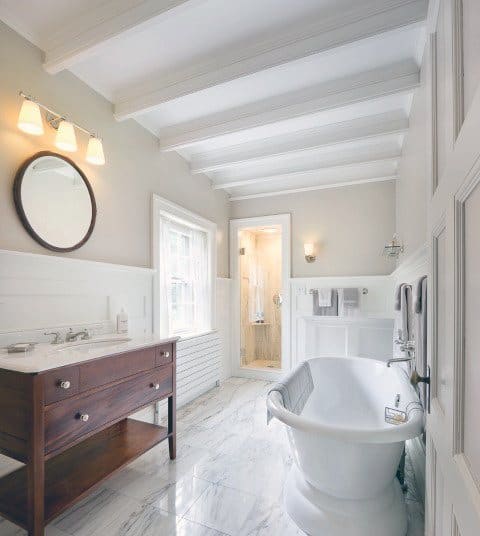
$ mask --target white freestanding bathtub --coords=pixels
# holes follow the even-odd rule
[[[422,434],[424,423],[424,413],[419,403],[418,397],[405,372],[395,364],[388,368],[384,362],[361,358],[334,358],[326,357],[309,360],[314,383],[314,388],[300,416],[286,410],[280,393],[273,391],[267,396],[267,406],[272,415],[285,424],[295,462],[286,483],[284,496],[287,512],[301,529],[312,536],[405,536],[407,531],[407,519],[403,495],[396,474],[406,440]],[[390,424],[385,421],[385,406],[396,408],[396,398],[399,410],[408,411],[408,420],[401,424]]]

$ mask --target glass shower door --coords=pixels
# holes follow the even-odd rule
[[[240,351],[241,367],[249,369],[281,369],[281,344],[282,270],[281,231],[279,227],[265,227],[243,229],[238,232],[239,247],[240,287]]]

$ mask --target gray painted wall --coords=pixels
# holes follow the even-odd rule
[[[107,164],[103,167],[91,166],[85,162],[86,136],[77,136],[79,151],[69,155],[87,175],[95,192],[98,208],[97,224],[91,239],[84,247],[67,255],[78,258],[139,266],[150,266],[151,196],[154,192],[218,223],[218,276],[228,276],[228,223],[229,205],[224,193],[212,190],[206,176],[192,176],[185,161],[175,153],[161,154],[156,138],[132,120],[119,124],[113,117],[111,104],[70,73],[66,72],[53,76],[43,72],[41,51],[0,22],[0,248],[5,249],[46,254],[51,253],[34,242],[24,230],[16,214],[12,198],[12,186],[16,170],[26,158],[41,150],[57,151],[53,144],[55,132],[45,124],[45,135],[38,137],[27,135],[17,129],[16,124],[22,100],[17,94],[20,90],[33,95],[42,102],[103,137]]]
[[[292,213],[292,276],[297,277],[326,276],[375,275],[390,274],[395,265],[381,255],[384,244],[392,238],[395,226],[395,183],[391,181],[340,188],[313,191],[232,202],[231,218],[243,218],[269,214]],[[317,261],[308,265],[304,258],[303,243],[315,242],[317,251]]]

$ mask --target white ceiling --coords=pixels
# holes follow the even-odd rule
[[[419,67],[425,42],[426,0],[223,0],[0,0],[0,19],[45,51],[45,69],[52,74],[68,69],[112,102],[117,120],[135,119],[159,138],[159,151],[177,151],[190,162],[192,172],[209,174],[213,188],[225,190],[232,199],[272,195],[298,190],[396,179],[413,93],[419,82]]]

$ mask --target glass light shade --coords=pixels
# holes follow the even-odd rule
[[[69,152],[75,152],[77,149],[77,145],[74,127],[69,121],[62,120],[59,125],[56,137],[55,142],[56,147],[62,150]]]
[[[304,252],[305,256],[313,256],[314,254],[314,244],[312,243],[305,243],[304,246]]]
[[[94,165],[105,165],[105,159],[103,149],[102,141],[98,138],[90,137],[88,144],[86,156],[86,161]]]
[[[43,134],[44,132],[41,114],[38,104],[25,98],[21,107],[17,124],[19,129],[26,133],[39,136]]]

